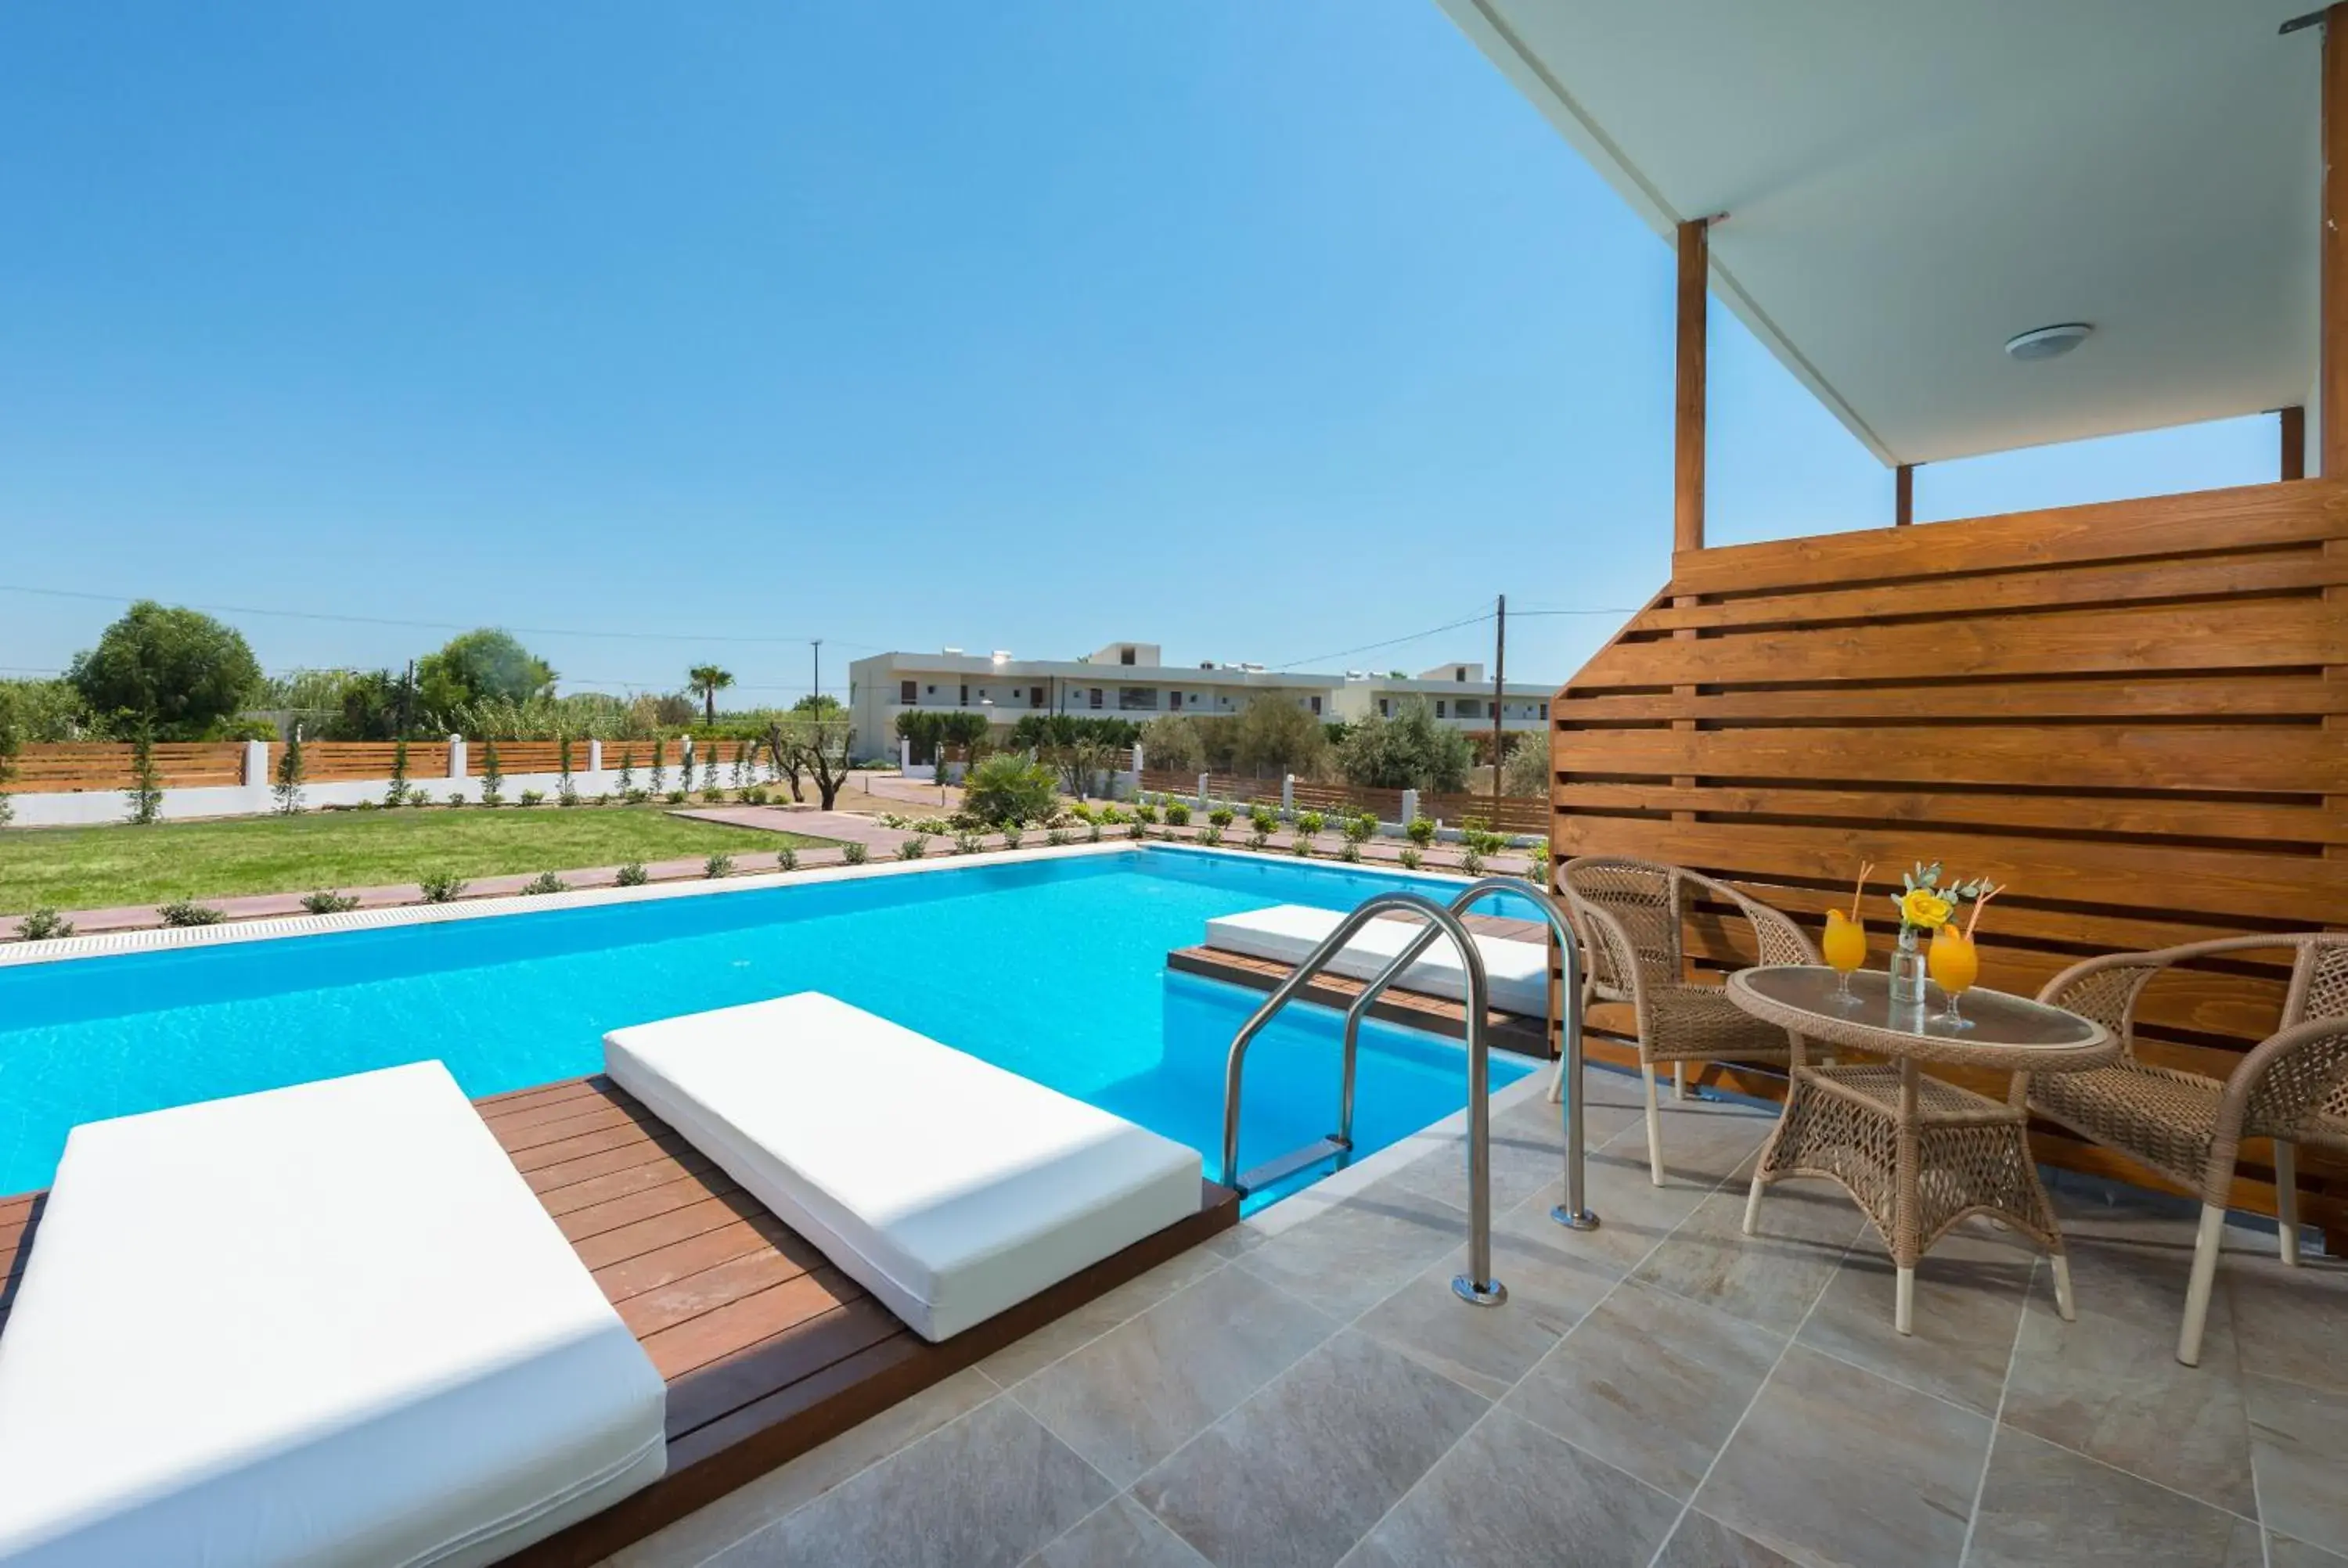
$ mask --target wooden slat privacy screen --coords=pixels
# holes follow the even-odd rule
[[[1866,907],[1878,966],[1893,933],[1885,892],[1920,858],[2009,885],[1982,924],[1983,984],[2028,995],[2078,957],[2240,932],[2348,926],[2348,482],[2310,481],[1679,553],[1670,585],[1551,702],[1556,855],[1616,854],[1672,862],[1715,873],[1816,925],[1868,859],[1878,863]],[[2174,973],[2152,985],[2138,1009],[2145,1057],[2220,1075],[2274,1025],[2284,989],[2281,967],[2244,963]],[[2309,1219],[2348,1236],[2348,1168],[2309,1156],[2301,1166]],[[1740,935],[1706,912],[1691,921],[1689,951],[1715,969],[1748,961]],[[2047,1129],[2037,1140],[2042,1159],[2139,1178],[2134,1168]],[[2238,1198],[2271,1213],[2271,1184],[2246,1179]]]

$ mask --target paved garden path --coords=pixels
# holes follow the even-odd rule
[[[718,805],[673,810],[673,815],[734,827],[791,833],[844,843],[861,843],[877,856],[893,856],[911,833],[880,825],[874,818],[855,814],[751,805]]]

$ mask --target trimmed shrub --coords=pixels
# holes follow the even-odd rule
[[[216,907],[180,899],[158,907],[157,913],[166,926],[177,927],[201,927],[221,924],[225,918],[224,912]]]
[[[359,900],[355,896],[346,895],[335,890],[321,889],[307,894],[302,901],[303,908],[310,915],[327,915],[351,911],[358,907]]]
[[[1359,863],[1362,859],[1362,849],[1359,841],[1348,838],[1341,847],[1339,853],[1339,858],[1345,863],[1353,864]]]
[[[1217,804],[1208,812],[1208,823],[1220,833],[1231,826],[1236,819],[1236,813],[1230,804]]]
[[[1482,854],[1475,845],[1471,845],[1465,849],[1461,858],[1459,869],[1466,875],[1471,876],[1479,876],[1485,872],[1485,865]]]
[[[15,927],[15,935],[26,942],[65,938],[74,935],[73,924],[53,907],[43,906],[33,909],[18,922]]]
[[[1071,841],[1069,831],[1066,827],[1055,827],[1047,829],[1045,836],[1045,845],[1056,847],[1067,845]]]
[[[1169,825],[1179,827],[1188,825],[1191,818],[1191,807],[1187,803],[1179,801],[1169,801],[1164,808],[1165,819]]]
[[[1406,870],[1419,870],[1423,861],[1423,852],[1415,845],[1406,845],[1398,852],[1399,864]]]
[[[481,802],[484,805],[493,807],[502,805],[504,775],[494,740],[484,742]],[[568,767],[564,771],[567,783]]]
[[[1270,835],[1262,826],[1257,825],[1251,833],[1246,842],[1248,847],[1252,850],[1262,851],[1268,846]]]
[[[1211,824],[1200,829],[1197,835],[1197,842],[1203,845],[1215,846],[1220,844],[1224,835],[1224,828]]]
[[[1358,846],[1375,835],[1379,820],[1372,814],[1365,812],[1342,818],[1342,831],[1348,843]]]
[[[953,841],[955,852],[962,855],[975,855],[983,846],[982,836],[974,831],[963,830],[953,835]]]
[[[787,846],[777,853],[777,871],[785,873],[793,872],[798,868],[798,856],[795,847]]]
[[[1437,835],[1437,825],[1433,819],[1421,815],[1414,817],[1406,829],[1406,835],[1412,844],[1423,850],[1433,844]]]
[[[410,791],[408,781],[409,762],[407,740],[399,738],[395,743],[391,774],[383,804],[386,807],[396,807],[407,800]]]
[[[664,798],[667,804],[674,805],[685,804],[689,798],[687,790],[674,789],[666,792]]]
[[[908,861],[922,858],[926,855],[929,840],[927,835],[917,834],[900,844],[897,853],[898,859]]]
[[[419,888],[426,902],[438,904],[453,901],[463,895],[469,885],[464,879],[444,871],[435,871],[419,877]]]
[[[616,876],[616,885],[622,886],[645,886],[649,881],[648,870],[641,861],[631,861],[619,867]]]
[[[843,864],[850,866],[861,866],[867,862],[869,856],[869,846],[861,843],[850,841],[842,845]]]
[[[569,891],[569,885],[552,871],[544,871],[519,890],[521,895],[530,897],[552,895]]]
[[[1250,806],[1249,816],[1256,835],[1266,837],[1279,826],[1279,812],[1272,806],[1260,803]]]
[[[1005,848],[1014,850],[1020,848],[1024,840],[1024,830],[1017,822],[1005,824],[1002,830]]]
[[[525,789],[519,794],[519,804],[524,807],[533,807],[542,804],[546,798],[545,792],[535,789]]]
[[[722,878],[732,874],[735,868],[734,857],[728,853],[720,851],[710,855],[705,861],[705,877],[710,879]]]

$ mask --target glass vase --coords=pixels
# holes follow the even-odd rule
[[[1921,1009],[1926,1002],[1927,960],[1920,947],[1916,927],[1903,924],[1900,931],[1896,947],[1890,956],[1889,968],[1890,1002],[1894,1008]]]

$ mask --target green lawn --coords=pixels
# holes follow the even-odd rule
[[[442,808],[309,814],[297,816],[63,829],[0,830],[0,913],[15,914],[41,906],[78,908],[160,902],[180,897],[211,897],[403,883],[438,870],[466,877],[578,868],[728,853],[745,854],[827,843],[814,838],[680,819],[656,807]]]

